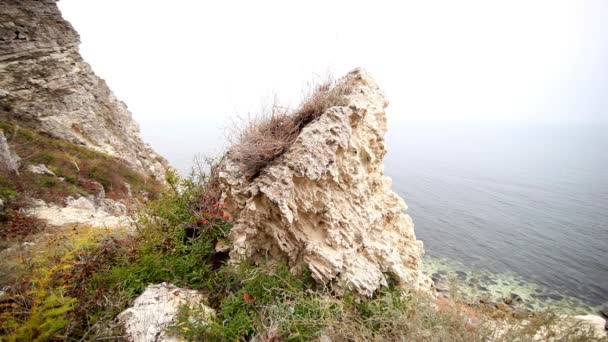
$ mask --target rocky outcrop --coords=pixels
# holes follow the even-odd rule
[[[138,342],[165,341],[179,341],[179,338],[167,333],[166,329],[170,327],[175,321],[181,306],[188,306],[196,315],[189,318],[200,324],[204,324],[214,314],[214,310],[202,304],[203,297],[199,292],[192,290],[178,288],[171,284],[164,283],[148,286],[140,296],[134,300],[132,307],[119,314],[117,318],[118,322],[124,326],[126,335],[124,337],[127,341]]]
[[[280,156],[263,169],[252,181],[243,176],[238,164],[227,156],[220,169],[219,178],[227,208],[235,222],[231,235],[233,245],[231,255],[233,262],[245,258],[253,260],[286,260],[295,272],[308,267],[314,278],[321,283],[332,283],[335,289],[353,289],[364,295],[371,295],[378,287],[387,285],[391,278],[404,286],[417,287],[430,284],[430,279],[422,274],[420,269],[424,246],[416,238],[411,218],[404,212],[406,206],[403,200],[391,190],[391,179],[384,175],[383,159],[387,151],[384,138],[388,126],[384,110],[388,103],[379,87],[365,71],[357,69],[338,81],[340,86],[351,89],[342,102],[348,105],[331,107],[318,119],[304,127],[295,142]]]
[[[90,67],[79,54],[79,36],[69,23],[63,19],[55,0],[5,0],[0,3],[0,87],[0,118],[46,134],[91,148],[125,160],[137,170],[153,176],[163,182],[166,162],[141,140],[138,127],[124,103],[114,96],[104,81],[94,74]]]

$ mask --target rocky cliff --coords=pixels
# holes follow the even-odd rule
[[[233,245],[230,257],[236,261],[245,258],[256,261],[267,260],[287,260],[294,271],[309,268],[314,278],[321,283],[332,283],[335,289],[353,289],[364,295],[371,295],[378,287],[386,285],[392,278],[402,285],[416,288],[430,282],[420,271],[423,243],[416,238],[411,217],[404,213],[406,206],[403,200],[391,190],[391,179],[384,175],[383,159],[387,151],[384,138],[388,126],[384,108],[389,104],[374,80],[364,70],[355,70],[338,81],[338,87],[350,90],[338,103],[345,104],[329,108],[316,120],[304,127],[295,141],[284,153],[269,164],[252,181],[244,176],[237,162],[228,155],[221,167],[219,177],[226,204],[235,221],[231,234]]]
[[[55,0],[3,0],[0,5],[0,119],[58,138],[101,151],[124,160],[137,170],[163,181],[166,162],[141,140],[138,127],[124,103],[114,96],[104,81],[94,74],[90,67],[79,54],[79,36],[69,23],[63,19]]]

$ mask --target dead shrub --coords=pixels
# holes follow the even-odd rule
[[[342,83],[337,84],[330,80],[313,87],[297,109],[293,111],[275,104],[269,112],[259,114],[243,126],[236,128],[234,136],[235,143],[231,146],[228,152],[229,157],[238,163],[244,176],[250,179],[257,177],[261,170],[286,151],[297,138],[304,127],[317,119],[328,109],[334,106],[344,105],[344,96],[349,94],[351,89],[346,85]]]

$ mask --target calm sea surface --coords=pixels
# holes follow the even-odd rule
[[[417,237],[424,241],[428,255],[455,261],[472,268],[501,273],[511,272],[530,282],[594,305],[608,301],[608,126],[586,125],[538,125],[460,124],[456,125],[434,124],[402,124],[391,126],[387,137],[389,153],[385,161],[386,173],[393,178],[393,188],[404,197],[409,207],[408,211],[414,220]]]
[[[475,270],[497,274],[509,273],[509,277],[489,281],[497,286],[528,283],[562,295],[577,298],[590,306],[608,302],[608,125],[566,125],[434,124],[390,123],[387,141],[389,152],[385,161],[386,173],[393,178],[393,189],[403,196],[409,206],[408,212],[413,218],[418,238],[424,241],[427,254],[441,266],[445,261]],[[187,173],[195,154],[210,155],[218,152],[223,140],[218,128],[195,122],[187,125],[168,122],[163,124],[143,125],[145,138],[178,169]],[[527,291],[533,295],[541,290]],[[518,289],[525,298],[525,290]]]

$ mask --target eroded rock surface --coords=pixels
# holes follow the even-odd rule
[[[163,183],[166,162],[141,140],[138,126],[124,103],[114,96],[104,81],[94,74],[90,67],[79,54],[79,36],[69,23],[63,19],[55,0],[2,0],[0,4],[0,76],[0,118],[20,125],[106,153],[124,160],[137,170],[154,176]]]
[[[31,201],[30,205],[26,210],[27,214],[42,220],[53,226],[62,226],[70,224],[82,224],[102,228],[130,228],[133,223],[132,218],[127,215],[127,207],[122,203],[108,199],[95,198],[80,197],[76,199],[70,198],[66,199],[67,204],[63,206],[52,204],[48,204],[41,200],[35,200]]]
[[[150,285],[146,289],[139,297],[135,299],[132,306],[118,315],[117,320],[124,326],[127,340],[135,342],[170,341],[179,341],[180,339],[173,335],[167,334],[166,330],[175,320],[181,306],[187,306],[194,311],[200,313],[198,319],[204,319],[214,315],[214,310],[202,304],[203,296],[198,292],[193,290],[178,288],[171,284],[165,283]]]
[[[384,139],[388,127],[384,109],[388,103],[379,87],[365,71],[356,69],[339,81],[352,90],[343,102],[349,105],[330,108],[317,120],[306,126],[292,146],[263,170],[253,181],[243,177],[237,163],[226,157],[219,174],[225,200],[235,221],[231,234],[232,244],[231,258],[235,261],[245,258],[256,260],[287,260],[296,272],[304,267],[308,267],[316,280],[323,283],[332,283],[336,289],[352,288],[364,295],[371,295],[378,287],[386,285],[391,277],[404,286],[418,287],[431,282],[420,270],[424,244],[415,237],[413,221],[404,211],[407,207],[403,200],[391,190],[391,179],[384,175],[383,158],[387,152]]]

